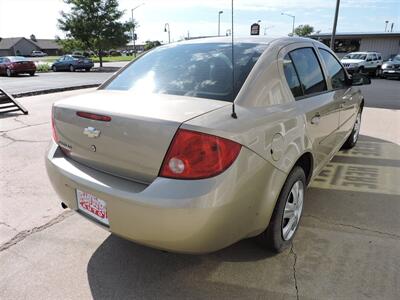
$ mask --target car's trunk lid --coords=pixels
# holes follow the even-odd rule
[[[57,102],[54,106],[54,122],[60,145],[64,148],[71,158],[79,162],[105,172],[143,182],[149,183],[157,177],[160,168],[165,154],[176,131],[182,123],[197,116],[230,104],[228,102],[180,96],[154,94],[140,95],[123,91],[110,91],[100,90],[93,93],[86,94]],[[111,117],[111,121],[99,121],[81,117],[77,115],[78,111]]]

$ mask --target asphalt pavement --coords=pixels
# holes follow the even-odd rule
[[[365,99],[365,103],[366,107],[384,108],[391,109],[400,109],[400,79],[372,79],[371,85],[360,86]]]
[[[29,115],[13,114],[0,116],[0,299],[255,299],[398,299],[400,294],[400,184],[400,110],[366,108],[363,115],[360,140],[354,149],[340,152],[312,183],[306,197],[303,218],[292,248],[276,256],[260,248],[251,240],[245,240],[215,253],[198,256],[174,254],[151,249],[119,238],[68,210],[61,210],[59,198],[51,187],[45,171],[44,157],[51,135],[49,117],[52,102],[69,96],[89,92],[93,89],[21,98],[21,102],[30,111]]]

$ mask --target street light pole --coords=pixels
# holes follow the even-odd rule
[[[168,43],[170,43],[170,28],[169,23],[166,23],[164,28],[164,32],[168,32]],[[167,29],[168,26],[168,31]]]
[[[390,21],[385,21],[385,32],[387,32],[387,26],[389,22]]]
[[[145,4],[146,3],[141,3],[141,4],[137,6],[132,9],[131,10],[131,16],[132,20],[131,18],[132,24],[132,35],[133,49],[133,53],[134,57],[136,57],[136,53],[135,36],[135,27],[133,15],[133,11],[141,6]]]
[[[292,19],[292,36],[294,36],[295,30],[295,16],[293,15],[287,14],[282,12],[281,15],[285,15],[291,17]]]
[[[340,0],[337,0],[336,4],[336,8],[335,12],[333,28],[332,33],[330,45],[331,50],[334,51],[334,45],[336,32],[338,16],[340,3]]]
[[[223,12],[224,11],[219,11],[218,14],[218,36],[220,36],[220,17]]]

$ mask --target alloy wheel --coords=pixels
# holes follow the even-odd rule
[[[302,181],[298,179],[293,185],[286,201],[282,222],[282,236],[285,241],[290,240],[297,228],[301,215],[303,209],[304,193],[304,185]]]

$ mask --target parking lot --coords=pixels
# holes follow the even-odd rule
[[[350,151],[340,152],[312,183],[305,202],[305,210],[298,233],[291,249],[276,256],[260,248],[251,240],[244,240],[226,249],[208,255],[194,256],[169,253],[144,247],[112,235],[70,211],[61,209],[58,198],[49,183],[44,166],[44,157],[51,135],[49,119],[52,102],[68,96],[90,92],[91,89],[20,98],[30,113],[26,116],[17,113],[0,117],[0,140],[1,183],[0,190],[0,299],[42,298],[83,299],[117,299],[158,298],[191,299],[209,298],[310,299],[320,298],[329,299],[397,299],[400,294],[400,221],[400,188],[398,180],[400,176],[400,98],[398,94],[399,81],[375,79],[370,87],[363,87],[366,100],[360,139],[356,147]],[[57,74],[38,74],[52,80]],[[92,76],[85,73],[74,73],[74,76]],[[17,82],[32,78],[11,78]],[[1,77],[0,85],[6,81]]]

